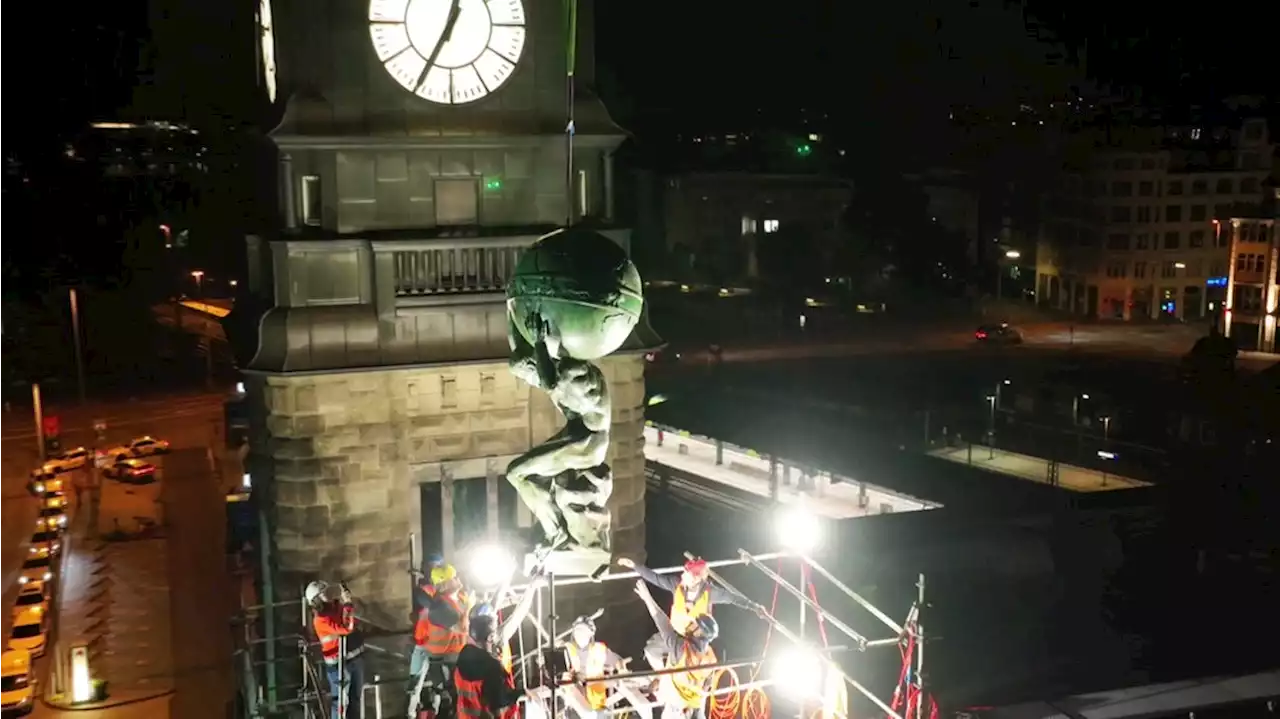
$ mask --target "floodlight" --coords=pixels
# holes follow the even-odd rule
[[[779,510],[775,520],[775,526],[779,543],[786,549],[800,553],[806,553],[812,551],[818,544],[820,536],[820,530],[816,517],[799,507],[790,505]]]
[[[775,685],[789,697],[797,700],[820,695],[823,685],[824,660],[813,648],[806,646],[790,646],[770,660],[770,676]]]
[[[471,578],[479,588],[497,588],[509,581],[517,566],[515,557],[505,548],[496,544],[487,544],[476,547],[470,554],[469,565]]]

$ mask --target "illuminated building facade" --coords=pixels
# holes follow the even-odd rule
[[[1221,127],[1182,126],[1133,129],[1122,136],[1112,129],[1108,146],[1093,151],[1089,169],[1066,179],[1063,192],[1055,199],[1037,257],[1037,297],[1042,304],[1087,316],[1111,319],[1203,319],[1221,311],[1227,295],[1231,232],[1226,224],[1238,207],[1256,205],[1273,167],[1274,145],[1265,119],[1247,118]]]
[[[1276,353],[1276,329],[1280,289],[1277,284],[1280,259],[1280,234],[1277,230],[1277,221],[1280,217],[1280,187],[1255,212],[1231,218],[1225,231],[1229,237],[1229,267],[1226,286],[1227,292],[1223,324],[1225,333],[1234,339],[1240,349]]]

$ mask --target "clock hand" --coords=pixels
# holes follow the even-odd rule
[[[459,17],[461,0],[452,0],[448,18],[439,40],[428,58],[425,66],[414,87],[419,89],[425,81],[428,74],[435,65],[437,58],[445,44],[451,40],[452,33]]]

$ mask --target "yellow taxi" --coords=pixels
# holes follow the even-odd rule
[[[0,708],[6,714],[26,714],[32,710],[35,696],[35,680],[32,673],[31,655],[28,651],[17,649],[4,651],[0,656]]]
[[[42,502],[42,508],[65,509],[67,505],[67,499],[62,493],[46,492]]]
[[[41,468],[34,471],[31,479],[29,488],[31,492],[37,496],[43,496],[46,492],[53,493],[59,493],[64,490],[65,484],[61,476],[50,472],[46,472]]]
[[[59,552],[61,548],[60,536],[56,530],[44,529],[40,529],[31,536],[31,544],[29,548],[29,555],[32,557],[49,557],[56,556]]]
[[[38,607],[33,607],[20,612],[15,617],[6,648],[24,650],[29,652],[31,656],[36,657],[43,655],[46,647],[48,631],[48,612]]]
[[[64,507],[44,507],[40,509],[37,521],[37,530],[46,529],[53,531],[61,531],[65,529],[67,525],[67,515]]]
[[[15,617],[28,609],[38,607],[45,612],[49,611],[50,601],[49,592],[50,584],[42,579],[38,579],[22,584],[11,614]]]

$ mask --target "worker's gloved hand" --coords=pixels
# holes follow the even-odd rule
[[[645,581],[641,580],[637,580],[634,592],[646,602],[651,601],[651,594]]]
[[[351,593],[348,588],[344,585],[341,590],[340,597],[340,601],[345,604],[349,604],[353,602],[353,598]]]
[[[768,617],[768,613],[766,609],[762,604],[756,603],[752,608],[752,610],[758,617],[763,619]]]
[[[634,569],[636,565],[632,559],[625,557],[618,557],[615,562],[620,566],[629,569]]]

